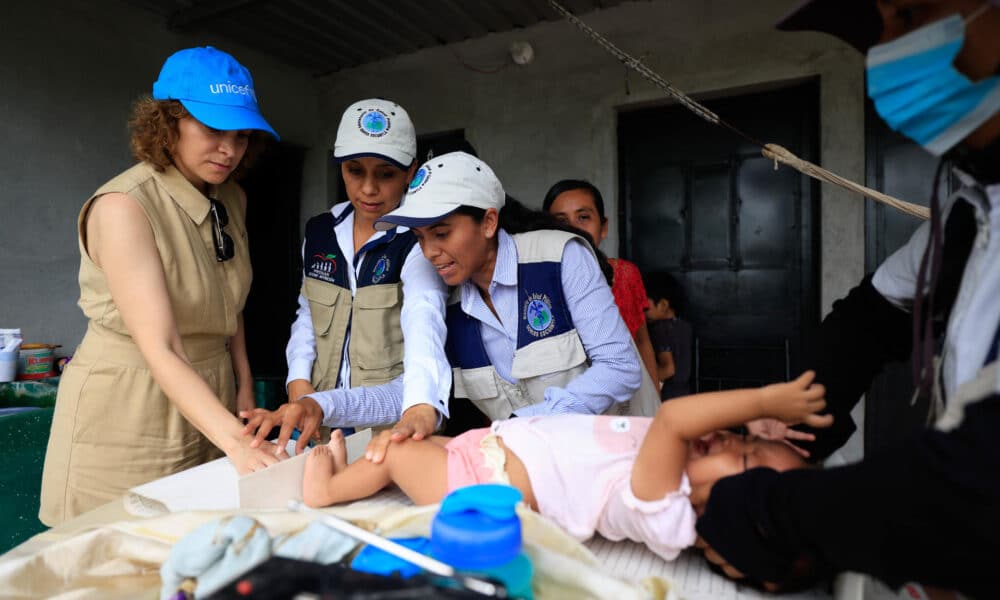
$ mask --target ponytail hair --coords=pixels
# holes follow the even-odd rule
[[[599,266],[609,286],[613,283],[613,270],[606,256],[593,242],[589,234],[575,227],[558,221],[550,213],[534,210],[529,208],[508,194],[505,200],[505,205],[499,212],[499,227],[511,235],[540,230],[555,230],[571,233],[583,238],[596,255]],[[468,216],[478,223],[483,221],[486,210],[481,208],[462,205],[454,213]]]

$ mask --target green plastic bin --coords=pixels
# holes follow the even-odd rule
[[[38,519],[42,469],[54,408],[34,408],[26,411],[0,416],[0,440],[4,441],[6,469],[0,470],[0,488],[3,492],[0,496],[0,553],[6,552],[29,537],[47,529]]]
[[[0,553],[6,552],[29,537],[47,529],[37,518],[39,506],[41,477],[58,387],[59,377],[40,380],[0,383],[0,441],[4,444],[7,467],[0,476]],[[260,377],[254,383],[257,406],[274,410],[287,401],[284,379],[277,377]],[[21,412],[13,412],[19,407],[25,407]]]
[[[29,380],[0,383],[0,408],[27,407],[49,408],[54,407],[60,378],[59,376],[37,380]]]

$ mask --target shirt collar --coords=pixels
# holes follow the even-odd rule
[[[214,198],[217,194],[218,186],[210,185],[208,198],[192,185],[176,167],[169,165],[162,173],[154,169],[153,175],[167,190],[173,200],[192,220],[197,225],[201,225],[207,217],[210,209],[209,197]]]
[[[356,269],[360,261],[365,254],[377,246],[390,243],[402,232],[406,231],[406,228],[393,227],[387,230],[376,230],[355,253],[353,243],[353,227],[355,212],[352,205],[348,200],[334,205],[330,210],[335,220],[334,231],[338,238],[346,241],[341,242],[341,248],[345,255]],[[345,246],[349,247],[350,251],[344,250]]]
[[[517,252],[514,240],[505,230],[498,228],[498,246],[493,275],[489,289],[491,293],[498,286],[507,286],[512,287],[517,285]],[[479,297],[479,292],[474,283],[470,280],[462,283],[462,306],[465,313],[469,314],[473,300]]]
[[[502,229],[498,229],[498,249],[496,262],[491,287],[495,284],[502,285],[513,286],[517,284],[517,253],[514,241],[510,235]]]
[[[335,219],[339,219],[347,210],[351,213],[345,217],[342,223],[349,223],[352,227],[354,215],[352,205],[348,200],[334,205],[330,210]],[[377,230],[369,240],[377,239],[381,236],[386,235],[386,231],[394,231],[396,235],[406,232],[409,228],[401,225],[397,225],[389,230]]]

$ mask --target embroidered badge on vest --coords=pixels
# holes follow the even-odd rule
[[[373,284],[378,284],[384,279],[390,268],[391,264],[389,258],[383,254],[378,260],[374,266],[371,279]]]
[[[549,297],[545,294],[533,293],[528,295],[525,301],[523,311],[523,319],[527,325],[526,329],[529,334],[535,337],[543,337],[549,334],[553,329],[555,325],[555,321],[552,310],[552,305]]]
[[[361,132],[370,137],[382,137],[391,130],[391,122],[388,116],[382,111],[378,109],[369,109],[361,114],[358,120],[358,126]]]
[[[336,260],[336,254],[330,253],[324,255],[318,253],[313,255],[307,271],[307,277],[321,280],[330,283],[335,283],[333,276],[337,269]]]
[[[409,184],[407,194],[411,194],[420,190],[429,180],[431,176],[431,167],[428,165],[424,165],[417,170]]]

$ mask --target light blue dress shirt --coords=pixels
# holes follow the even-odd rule
[[[344,344],[338,389],[320,390],[310,395],[323,409],[325,426],[346,427],[395,424],[408,408],[421,403],[431,404],[438,412],[440,420],[448,415],[447,403],[451,386],[451,371],[444,352],[445,331],[444,316],[447,287],[416,244],[406,258],[401,273],[404,300],[401,312],[401,326],[404,337],[404,372],[390,383],[367,387],[350,387],[349,330]],[[289,370],[286,384],[296,379],[310,380],[313,363],[316,357],[314,333],[308,299],[300,294],[298,300],[299,306],[286,351]],[[364,259],[364,253],[355,259],[353,243],[353,212],[334,228],[343,255],[348,265],[355,265],[347,272],[352,294],[356,292],[357,271]],[[339,217],[350,205],[347,201],[330,208],[334,218]],[[386,232],[378,231],[368,241],[383,237]],[[406,227],[399,227],[399,233],[406,231]]]
[[[639,359],[610,289],[593,254],[579,239],[568,242],[563,252],[561,275],[563,290],[571,317],[591,363],[590,368],[564,387],[546,388],[544,401],[514,411],[519,416],[566,413],[601,414],[615,403],[629,400],[640,387],[641,378]],[[474,283],[467,281],[461,285],[461,305],[463,312],[480,321],[482,336],[486,352],[498,374],[510,383],[516,383],[511,370],[517,339],[518,318],[517,253],[514,240],[506,231],[499,229],[498,250],[489,293],[500,320],[490,311]]]

